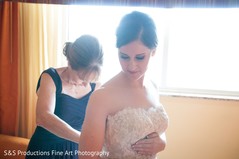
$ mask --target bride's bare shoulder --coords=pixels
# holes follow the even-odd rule
[[[88,105],[89,109],[93,108],[95,110],[93,111],[103,112],[103,114],[110,114],[114,109],[115,104],[115,100],[117,100],[116,94],[114,90],[115,89],[113,89],[109,87],[101,87],[93,92],[90,97]]]
[[[113,95],[115,91],[115,87],[114,87],[110,85],[102,85],[102,86],[93,92],[91,96],[95,98],[97,97],[98,98],[103,98],[108,97]]]

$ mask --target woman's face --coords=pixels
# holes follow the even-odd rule
[[[141,41],[137,40],[130,43],[119,48],[119,52],[118,54],[120,63],[123,71],[129,78],[137,80],[144,76],[145,73],[147,69],[150,57],[155,54],[154,53],[155,51],[150,49],[144,45]]]

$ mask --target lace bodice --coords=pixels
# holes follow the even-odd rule
[[[153,159],[157,156],[143,156],[138,154],[132,150],[131,145],[137,141],[143,138],[147,135],[153,132],[158,132],[160,136],[163,133],[167,127],[168,123],[168,118],[166,113],[161,105],[157,107],[152,107],[148,109],[127,107],[118,112],[114,115],[107,118],[106,131],[104,147],[103,150],[109,152],[109,156],[106,158],[120,159],[124,158],[125,159]]]

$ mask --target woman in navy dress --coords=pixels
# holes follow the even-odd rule
[[[38,98],[36,108],[36,116],[37,126],[33,135],[30,140],[26,154],[26,159],[35,158],[40,158],[45,159],[49,158],[53,159],[78,159],[78,144],[80,137],[82,125],[84,120],[86,107],[90,96],[93,91],[99,87],[99,84],[95,82],[98,78],[100,74],[100,68],[103,62],[103,54],[101,46],[96,38],[89,35],[82,35],[73,43],[66,43],[63,52],[67,59],[68,63],[68,67],[56,68],[50,68],[42,72],[37,85],[37,94]]]

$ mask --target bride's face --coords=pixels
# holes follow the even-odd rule
[[[137,40],[130,43],[119,48],[119,52],[118,53],[119,59],[122,69],[123,72],[131,79],[137,80],[144,76],[145,73],[148,67],[148,65],[150,58],[154,53],[154,50],[152,50],[145,46],[141,41]]]

